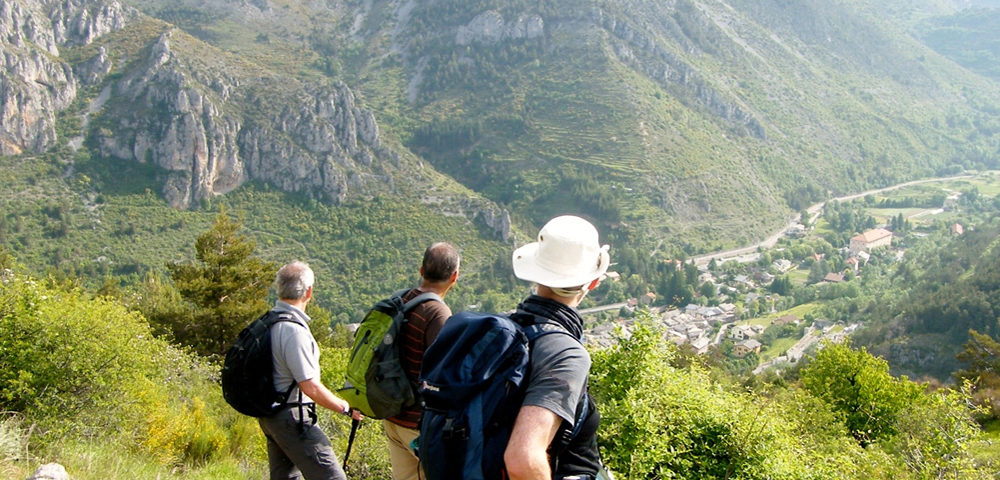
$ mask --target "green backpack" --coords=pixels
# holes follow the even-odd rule
[[[436,293],[425,292],[404,303],[401,298],[410,289],[405,289],[394,293],[390,298],[377,302],[366,315],[357,329],[347,367],[345,385],[337,393],[350,403],[351,407],[359,410],[367,417],[381,419],[398,415],[403,409],[416,404],[416,394],[400,362],[399,347],[395,341],[400,333],[403,325],[407,322],[406,313],[427,300],[443,301]]]

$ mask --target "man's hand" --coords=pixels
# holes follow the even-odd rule
[[[356,420],[362,420],[364,417],[362,413],[355,409],[351,409],[348,402],[334,394],[317,379],[310,379],[298,383],[301,391],[319,405],[336,412],[345,414]]]

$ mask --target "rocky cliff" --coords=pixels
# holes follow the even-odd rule
[[[0,154],[14,155],[26,152],[41,152],[56,144],[56,113],[67,108],[76,97],[79,82],[68,63],[60,59],[60,49],[69,46],[87,45],[102,35],[124,28],[138,13],[114,1],[105,3],[69,0],[57,2],[0,2],[0,67]],[[87,80],[93,80],[93,75],[88,75]]]
[[[0,7],[0,26],[3,72],[0,78],[0,154],[11,155],[46,152],[58,143],[57,114],[82,117],[86,132],[65,132],[67,136],[86,135],[87,147],[100,156],[154,164],[165,171],[162,194],[176,208],[188,208],[254,180],[268,183],[284,191],[295,192],[334,203],[380,194],[419,191],[431,173],[384,144],[374,113],[360,105],[351,89],[343,83],[324,79],[307,82],[253,64],[212,47],[169,24],[159,22],[117,2],[84,2],[6,1]],[[471,220],[476,219],[505,239],[511,236],[509,214],[485,200],[454,198],[447,202]],[[108,39],[108,33],[125,30],[120,38]]]
[[[392,187],[390,171],[399,155],[381,146],[378,127],[372,113],[359,107],[351,90],[342,84],[308,85],[267,72],[248,72],[234,65],[209,65],[188,50],[197,41],[171,28],[159,36],[125,75],[109,86],[116,94],[107,107],[103,127],[92,134],[93,143],[102,155],[143,162],[150,162],[170,172],[163,194],[172,205],[185,208],[214,195],[224,194],[252,179],[270,183],[285,191],[303,192],[330,201],[341,202],[352,192],[370,194]],[[226,58],[220,53],[214,60]]]

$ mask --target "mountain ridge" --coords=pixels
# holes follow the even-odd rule
[[[817,198],[996,163],[996,84],[967,71],[918,42],[905,31],[918,20],[893,28],[891,19],[953,13],[957,6],[933,1],[888,6],[897,17],[879,19],[873,3],[863,1],[819,2],[684,0],[657,2],[397,1],[302,3],[286,1],[134,1],[121,3],[19,2],[54,17],[79,19],[78,41],[48,43],[61,48],[54,54],[18,53],[7,58],[36,58],[54,72],[47,84],[66,83],[65,98],[46,96],[35,86],[20,97],[39,96],[41,116],[34,152],[58,147],[68,137],[85,136],[88,153],[160,166],[163,196],[175,207],[190,208],[254,179],[334,204],[384,195],[410,202],[426,189],[474,221],[485,223],[501,241],[534,228],[552,215],[571,212],[592,219],[626,249],[674,258],[751,242]],[[105,90],[107,101],[83,122],[72,120]]]

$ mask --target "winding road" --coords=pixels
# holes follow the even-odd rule
[[[769,248],[774,246],[780,238],[800,221],[800,215],[796,214],[785,226],[763,240],[755,244],[729,250],[694,256],[689,259],[699,266],[707,265],[713,258],[720,262],[731,260],[736,260],[742,263],[754,261],[758,258],[758,249]],[[822,202],[816,203],[805,210],[812,216],[811,221],[815,220],[827,202],[832,201],[847,201],[873,194],[894,190],[918,184],[940,182],[966,178],[974,178],[974,174],[964,174],[956,176],[941,177],[910,181],[891,186],[838,197]]]

